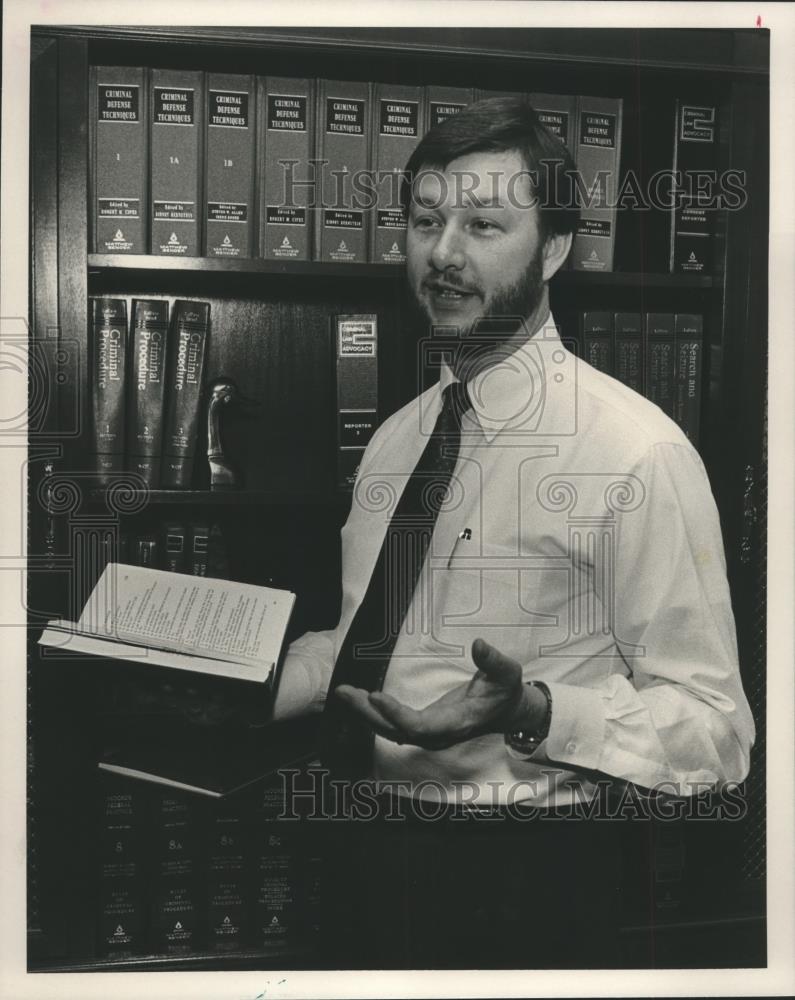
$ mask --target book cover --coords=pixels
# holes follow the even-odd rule
[[[365,209],[372,207],[373,195],[369,178],[371,147],[372,85],[367,83],[320,80],[318,86],[317,127],[317,153],[320,196],[320,207],[316,219],[315,260],[339,263],[366,263],[368,259],[368,245]]]
[[[133,300],[132,313],[132,356],[129,396],[128,450],[127,469],[142,476],[149,488],[157,488],[160,480],[160,469],[162,450],[166,355],[169,308],[167,300]]]
[[[644,370],[643,357],[643,339],[641,313],[617,312],[614,317],[615,343],[615,377],[628,387],[641,394],[644,390],[643,381]]]
[[[91,379],[92,423],[94,435],[94,467],[102,479],[124,470],[128,339],[127,307],[126,300],[102,296],[91,299]]]
[[[258,157],[260,183],[259,228],[259,255],[265,259],[286,260],[311,260],[314,211],[312,194],[315,178],[315,167],[310,168],[316,133],[315,110],[315,83],[311,80],[268,76],[258,78],[259,133],[258,140],[260,151]]]
[[[206,931],[209,947],[215,952],[227,952],[239,950],[248,938],[249,882],[246,860],[246,832],[239,810],[219,802],[211,805],[205,832],[206,874],[205,887],[207,927]]]
[[[188,556],[188,543],[186,526],[183,521],[169,521],[163,523],[161,528],[162,536],[163,564],[162,568],[169,572],[182,573],[187,572]]]
[[[425,110],[423,116],[424,126],[426,131],[437,126],[473,102],[473,92],[471,88],[455,87],[440,85],[428,85],[425,89],[424,99],[425,103]]]
[[[142,836],[145,819],[142,814],[144,804],[141,791],[107,781],[101,785],[102,815],[99,841],[100,873],[99,950],[104,956],[121,958],[145,952],[145,878]]]
[[[592,367],[604,373],[612,376],[614,372],[613,318],[611,313],[600,311],[586,311],[581,314],[581,339],[583,347],[582,358]]]
[[[676,313],[675,320],[676,380],[675,387],[674,419],[694,445],[698,446],[700,423],[703,344],[703,315]]]
[[[337,486],[348,490],[353,487],[361,458],[378,422],[378,368],[377,345],[377,316],[373,314],[360,315],[340,315],[334,318],[337,398]]]
[[[160,559],[160,551],[157,537],[154,534],[148,533],[136,537],[134,541],[134,551],[133,555],[134,565],[141,567],[145,567],[154,569],[159,567]]]
[[[370,260],[375,263],[402,264],[406,259],[406,217],[401,204],[401,183],[405,166],[420,138],[426,130],[422,117],[422,88],[407,85],[376,83],[374,87],[374,138],[373,165],[376,190],[376,204],[369,213],[370,225]]]
[[[699,184],[698,177],[713,174],[716,168],[717,144],[717,115],[715,106],[706,106],[679,100],[676,104],[673,166],[674,175],[680,179],[679,187],[675,188],[676,203],[671,215],[670,273],[709,274],[712,268],[712,256],[716,209],[710,206],[711,192]]]
[[[206,136],[205,142],[204,255],[210,257],[252,257],[254,248],[254,217],[256,106],[255,78],[250,75],[209,73],[207,79]]]
[[[298,887],[299,877],[295,826],[278,818],[283,809],[284,790],[280,784],[265,787],[262,791],[259,806],[253,824],[252,849],[254,889],[254,929],[256,946],[279,950],[293,944],[296,938],[299,900]]]
[[[168,791],[157,795],[155,805],[154,852],[154,876],[152,889],[151,944],[153,953],[175,955],[188,953],[197,948],[199,941],[199,915],[197,911],[199,847],[196,813],[197,807],[185,794]]]
[[[647,313],[645,318],[646,392],[647,398],[659,406],[669,416],[674,416],[675,357],[674,316],[670,313]]]
[[[203,520],[193,520],[189,526],[189,572],[195,576],[204,577],[208,576],[208,565],[210,530],[210,524]]]
[[[91,248],[94,252],[113,254],[145,253],[149,250],[147,236],[149,135],[147,124],[148,91],[146,71],[140,68],[98,66],[90,68],[89,88],[90,162],[90,230]]]
[[[572,157],[576,159],[576,147],[577,97],[572,95],[557,95],[542,93],[530,93],[528,98],[538,116],[540,122],[565,145]]]
[[[198,427],[205,362],[209,335],[210,309],[209,303],[184,300],[177,300],[173,306],[170,354],[168,360],[168,375],[165,402],[166,406],[161,484],[164,489],[190,488],[193,476],[195,454],[199,438]]]
[[[151,174],[151,228],[150,253],[180,256],[200,256],[202,247],[200,212],[202,193],[202,154],[204,123],[204,73],[197,71],[152,69],[150,82]]]
[[[578,100],[576,162],[580,185],[581,216],[573,242],[572,255],[573,270],[590,271],[612,271],[615,251],[616,197],[618,189],[622,124],[622,99],[580,96]]]

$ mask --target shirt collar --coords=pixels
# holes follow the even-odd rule
[[[478,424],[487,442],[491,443],[500,431],[507,429],[519,430],[534,416],[544,395],[551,367],[547,360],[553,350],[562,348],[559,334],[551,312],[522,346],[499,362],[474,376],[466,386],[472,406],[464,418]],[[444,363],[441,368],[438,386],[439,398],[446,387],[457,379],[452,370]]]

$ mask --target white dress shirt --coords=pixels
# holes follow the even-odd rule
[[[562,344],[550,316],[525,346],[469,382],[472,409],[464,416],[460,453],[449,500],[439,515],[430,550],[387,671],[384,690],[411,707],[423,707],[472,677],[471,643],[479,635],[522,665],[524,678],[546,682],[553,705],[549,735],[531,758],[510,754],[500,733],[483,736],[437,752],[376,737],[373,768],[378,779],[410,783],[419,794],[487,805],[525,800],[543,806],[591,798],[598,774],[685,795],[746,776],[755,727],[740,682],[735,631],[718,516],[701,458],[680,430],[656,405],[575,357]],[[376,432],[362,459],[349,518],[342,532],[343,609],[337,629],[303,635],[288,650],[275,708],[277,718],[322,707],[335,659],[371,576],[394,504],[418,459],[441,407],[441,391],[454,376],[445,368],[439,382],[388,419]]]

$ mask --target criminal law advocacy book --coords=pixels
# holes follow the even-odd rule
[[[67,651],[148,664],[271,686],[275,685],[278,660],[296,597],[291,592],[232,581],[200,577],[151,568],[112,563],[107,565],[89,597],[78,621],[53,620],[47,624],[39,643]]]
[[[121,473],[124,469],[126,406],[126,376],[128,347],[127,300],[101,296],[91,299],[91,392],[94,442],[94,468],[104,480],[114,473]]]

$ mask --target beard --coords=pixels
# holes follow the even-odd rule
[[[467,329],[451,324],[441,324],[433,320],[428,308],[413,289],[408,289],[408,308],[410,325],[419,343],[433,345],[433,357],[444,357],[447,363],[462,380],[466,381],[479,371],[492,365],[511,354],[535,332],[528,328],[526,322],[535,313],[542,301],[546,287],[543,278],[543,247],[539,245],[522,277],[513,284],[500,289],[484,307],[482,314]],[[458,284],[455,273],[444,272],[444,280],[451,285]]]

